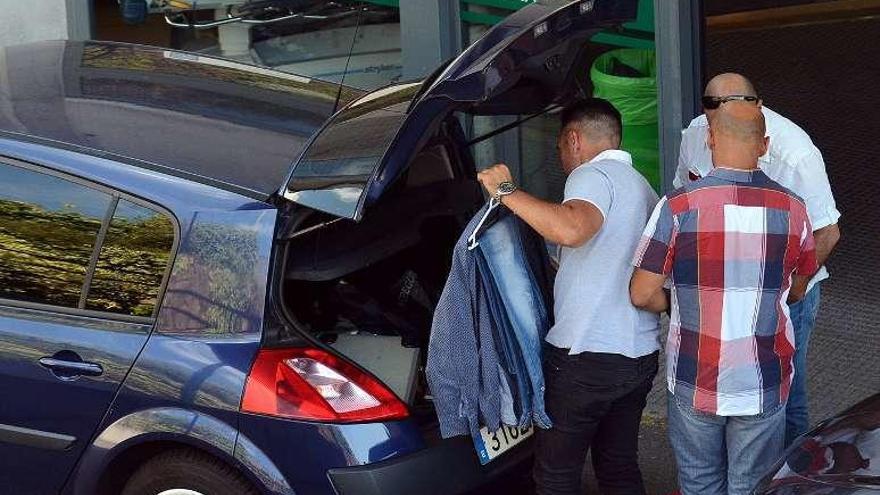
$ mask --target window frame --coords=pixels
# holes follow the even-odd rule
[[[151,325],[155,322],[164,301],[165,294],[172,270],[178,254],[181,236],[180,221],[172,211],[156,203],[102,183],[42,165],[0,154],[0,164],[15,167],[56,178],[106,194],[111,198],[103,217],[100,229],[97,234],[81,290],[78,304],[76,308],[0,297],[0,306],[36,310],[68,315]],[[169,219],[172,224],[174,236],[169,256],[156,297],[156,303],[151,316],[147,317],[122,314],[105,311],[84,309],[88,296],[110,225],[114,218],[120,199],[153,211]]]

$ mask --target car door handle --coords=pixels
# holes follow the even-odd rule
[[[50,370],[57,375],[61,377],[71,377],[84,375],[89,376],[98,376],[103,373],[103,369],[99,364],[87,362],[66,360],[53,357],[44,357],[39,360],[40,365]]]

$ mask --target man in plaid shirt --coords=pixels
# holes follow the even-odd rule
[[[812,231],[803,200],[759,171],[757,159],[767,151],[764,117],[754,105],[728,101],[711,120],[708,142],[713,154],[714,170],[702,179],[692,182],[661,199],[653,212],[635,256],[630,298],[636,306],[659,312],[669,307],[663,284],[671,276],[671,315],[667,346],[669,434],[679,467],[679,479],[683,495],[750,494],[765,469],[783,453],[785,409],[793,374],[794,337],[786,302],[802,298],[810,276],[818,270]]]

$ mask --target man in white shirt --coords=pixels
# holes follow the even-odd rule
[[[790,120],[763,106],[751,82],[739,73],[724,73],[715,77],[707,84],[703,98],[704,115],[697,116],[683,132],[677,172],[673,184],[678,187],[708,175],[713,169],[711,152],[707,144],[708,129],[716,109],[730,101],[747,101],[759,106],[764,114],[769,142],[768,152],[759,159],[759,168],[772,179],[796,194],[805,202],[814,233],[817,261],[822,267],[809,283],[805,299],[788,306],[794,329],[796,350],[794,361],[795,374],[786,411],[786,446],[809,428],[806,391],[807,351],[820,300],[820,282],[829,276],[824,264],[839,240],[840,234],[837,224],[840,214],[836,206],[821,153],[802,129]]]
[[[567,174],[563,203],[546,202],[516,188],[506,165],[497,165],[480,173],[478,178],[488,192],[550,242],[563,246],[554,286],[554,325],[548,333],[544,367],[546,409],[554,426],[548,430],[538,430],[534,474],[538,495],[572,495],[581,493],[581,478],[588,449],[591,453],[601,493],[643,495],[645,490],[638,464],[638,435],[643,408],[658,368],[659,320],[656,314],[635,308],[630,302],[628,282],[633,271],[629,253],[635,250],[642,230],[658,197],[632,164],[631,154],[619,149],[622,130],[620,114],[608,101],[593,98],[572,103],[563,110],[557,144],[563,171]]]

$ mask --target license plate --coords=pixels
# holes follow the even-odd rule
[[[533,427],[530,425],[523,428],[503,425],[498,431],[490,432],[486,427],[480,428],[480,437],[474,439],[475,447],[482,465],[487,464],[520,443],[533,434]]]

